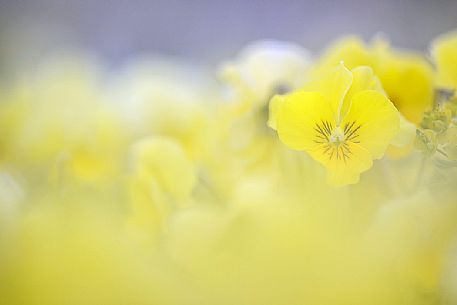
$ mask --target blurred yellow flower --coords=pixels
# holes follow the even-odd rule
[[[262,107],[268,103],[269,98],[279,90],[290,90],[298,88],[302,85],[306,79],[311,57],[308,51],[304,48],[292,42],[268,40],[264,40],[251,43],[241,50],[238,56],[235,60],[224,62],[219,69],[219,75],[222,81],[229,86],[230,89],[234,91],[236,100],[242,101],[240,107],[244,106],[249,109],[258,107]]]
[[[411,51],[392,49],[387,41],[380,38],[375,39],[371,44],[366,44],[359,38],[355,36],[351,36],[342,39],[333,44],[316,63],[312,69],[314,74],[319,74],[331,67],[337,65],[341,60],[350,69],[363,65],[370,66],[379,78],[389,98],[404,117],[412,123],[418,124],[422,117],[422,113],[427,109],[432,106],[433,100],[433,71],[431,66],[424,57]]]
[[[134,144],[131,150],[131,157],[130,161],[131,171],[129,178],[129,193],[131,201],[132,214],[129,223],[138,225],[143,228],[148,228],[153,231],[161,227],[171,212],[188,204],[190,195],[196,183],[196,176],[193,165],[180,144],[176,141],[170,138],[156,136],[152,136],[141,140]]]
[[[268,117],[268,101],[275,93],[286,92],[303,86],[306,79],[310,60],[309,52],[298,44],[282,41],[264,40],[251,43],[241,50],[235,59],[224,62],[219,66],[218,76],[222,83],[223,98],[212,126],[212,153],[208,155],[206,161],[210,161],[210,175],[215,180],[219,180],[220,191],[225,192],[236,188],[242,178],[261,173],[265,176],[270,176],[272,169],[275,175],[279,173],[278,161],[285,158],[285,149],[279,146],[272,131],[266,125]]]
[[[298,91],[285,96],[281,101],[273,100],[276,104],[272,116],[276,115],[275,121],[279,137],[287,146],[297,150],[305,150],[316,160],[323,164],[328,169],[328,179],[331,184],[338,185],[352,184],[358,182],[360,173],[369,169],[372,165],[372,160],[381,158],[390,142],[398,133],[400,121],[398,112],[390,101],[378,90],[378,83],[370,68],[366,67],[359,67],[350,71],[341,64],[321,78],[307,85],[304,91]]]
[[[208,136],[209,112],[214,108],[218,93],[215,89],[215,82],[208,77],[206,71],[200,67],[185,64],[166,57],[148,57],[135,60],[123,71],[115,84],[116,89],[114,93],[133,135],[136,139],[153,134],[173,138],[179,142],[192,159],[202,159],[205,152]]]
[[[457,89],[457,31],[452,31],[454,32],[447,33],[440,36],[432,43],[431,50],[432,56],[435,62],[437,70],[437,82],[439,86],[446,87],[452,89]]]
[[[75,178],[84,181],[103,181],[111,180],[120,173],[120,165],[126,139],[126,130],[116,108],[106,100],[106,94],[99,85],[101,74],[96,63],[88,57],[70,53],[59,56],[48,62],[46,66],[28,78],[8,88],[0,105],[0,127],[5,135],[1,140],[1,152],[3,161],[17,166],[29,172],[42,168],[52,168],[56,170],[47,172],[48,176],[61,183],[63,178]]]

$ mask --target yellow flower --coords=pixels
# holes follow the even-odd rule
[[[2,135],[0,142],[0,153],[2,161],[29,172],[37,172],[44,170],[47,177],[58,183],[75,179],[85,181],[113,181],[113,177],[119,175],[121,171],[120,163],[126,141],[126,127],[122,121],[116,107],[107,100],[103,85],[98,87],[100,74],[97,64],[84,55],[69,53],[56,58],[48,62],[47,66],[30,75],[30,78],[8,87],[0,105],[0,128]]]
[[[423,56],[411,51],[402,51],[391,48],[388,41],[378,38],[373,41],[369,44],[365,44],[362,40],[355,36],[351,36],[338,41],[329,48],[317,62],[313,69],[314,76],[318,75],[344,60],[345,65],[350,69],[363,65],[370,66],[379,78],[386,93],[389,98],[404,117],[409,121],[415,124],[419,123],[422,117],[423,112],[433,104],[433,70],[431,66]]]
[[[188,203],[192,191],[196,183],[196,177],[193,165],[183,148],[177,141],[171,138],[156,136],[150,136],[135,143],[131,150],[131,174],[129,178],[129,193],[132,211],[129,223],[141,227],[156,230],[160,227],[174,209],[182,207]]]
[[[205,70],[195,65],[186,65],[176,60],[159,57],[137,59],[129,64],[115,85],[116,89],[114,95],[124,113],[128,123],[132,128],[132,132],[136,138],[152,134],[173,138],[179,142],[190,157],[194,160],[203,158],[204,151],[208,141],[207,131],[210,111],[215,103],[210,103],[218,99],[217,92],[213,87],[213,82],[206,74]]]
[[[218,193],[228,193],[233,191],[240,182],[240,177],[247,177],[251,175],[272,176],[280,173],[278,165],[279,159],[284,158],[283,153],[292,154],[289,150],[276,141],[275,135],[265,124],[268,117],[268,102],[273,95],[280,92],[295,90],[303,86],[306,79],[310,61],[308,51],[297,44],[289,42],[268,40],[254,42],[248,45],[232,60],[223,62],[219,70],[219,76],[224,86],[224,94],[221,99],[224,103],[217,104],[218,108],[213,118],[211,128],[211,141],[208,146],[211,151],[205,160],[207,171],[207,179],[211,181],[213,186],[217,184]],[[207,142],[209,137],[204,137]]]
[[[387,42],[379,39],[373,43],[374,60],[373,69],[375,73],[380,79],[383,87],[389,98],[394,104],[400,113],[410,122],[417,124],[421,121],[424,112],[432,106],[434,94],[434,83],[432,67],[423,56],[410,51],[409,52],[396,50],[392,50]]]
[[[219,75],[223,82],[227,84],[235,93],[235,98],[242,101],[241,106],[245,106],[248,110],[253,106],[261,106],[266,105],[270,97],[279,89],[296,89],[303,85],[306,78],[310,62],[310,56],[307,50],[300,46],[294,43],[283,41],[272,41],[266,40],[252,43],[247,46],[241,51],[236,59],[222,64],[219,71]]]
[[[435,62],[438,74],[437,79],[438,85],[455,89],[457,88],[457,31],[455,31],[439,36],[432,44],[432,48],[431,52]]]
[[[379,89],[379,83],[369,67],[359,67],[349,71],[343,64],[332,70],[321,78],[307,85],[303,91],[297,91],[285,96],[281,99],[273,99],[272,114],[275,118],[270,121],[270,125],[276,126],[279,137],[286,145],[293,149],[306,151],[316,160],[324,165],[327,169],[329,182],[334,185],[352,184],[358,182],[360,173],[371,168],[373,159],[380,159],[391,141],[399,131],[400,118],[398,112],[390,101]]]

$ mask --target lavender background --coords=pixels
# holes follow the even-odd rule
[[[262,0],[236,0],[232,1],[210,0],[118,0],[114,1],[104,0],[0,0],[0,65],[3,69],[32,64],[50,52],[60,48],[75,46],[93,49],[109,62],[116,64],[135,54],[148,53],[161,53],[185,57],[192,61],[213,63],[233,54],[245,44],[255,39],[270,38],[295,41],[312,50],[319,50],[332,40],[346,33],[355,33],[367,38],[380,31],[384,32],[396,46],[425,50],[430,40],[438,34],[457,27],[457,1],[449,0],[426,1],[420,0],[357,1],[353,0],[332,1]]]

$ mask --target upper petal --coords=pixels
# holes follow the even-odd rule
[[[340,113],[342,108],[344,108],[343,103],[346,95],[350,88],[353,81],[352,73],[345,67],[343,63],[326,71],[320,75],[313,81],[305,85],[304,89],[307,91],[317,91],[323,94],[329,102],[333,113],[334,113],[334,121],[339,122],[341,118]]]
[[[361,91],[370,90],[374,90],[379,92],[384,93],[382,86],[379,80],[375,75],[371,67],[365,66],[360,66],[350,70],[353,76],[353,80],[352,84],[345,97],[341,111],[341,117],[345,116],[349,110],[352,98],[355,94]]]

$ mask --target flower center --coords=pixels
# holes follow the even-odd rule
[[[329,138],[329,142],[334,144],[335,145],[339,145],[343,143],[345,139],[345,135],[342,129],[338,126],[332,132],[332,133]]]
[[[346,123],[343,128],[340,126],[333,126],[330,122],[322,120],[320,123],[316,123],[314,129],[316,133],[314,142],[321,145],[322,153],[331,159],[336,158],[337,160],[342,159],[345,163],[352,153],[350,147],[350,143],[356,144],[360,143],[359,139],[359,132],[361,125],[356,123],[355,121]]]

